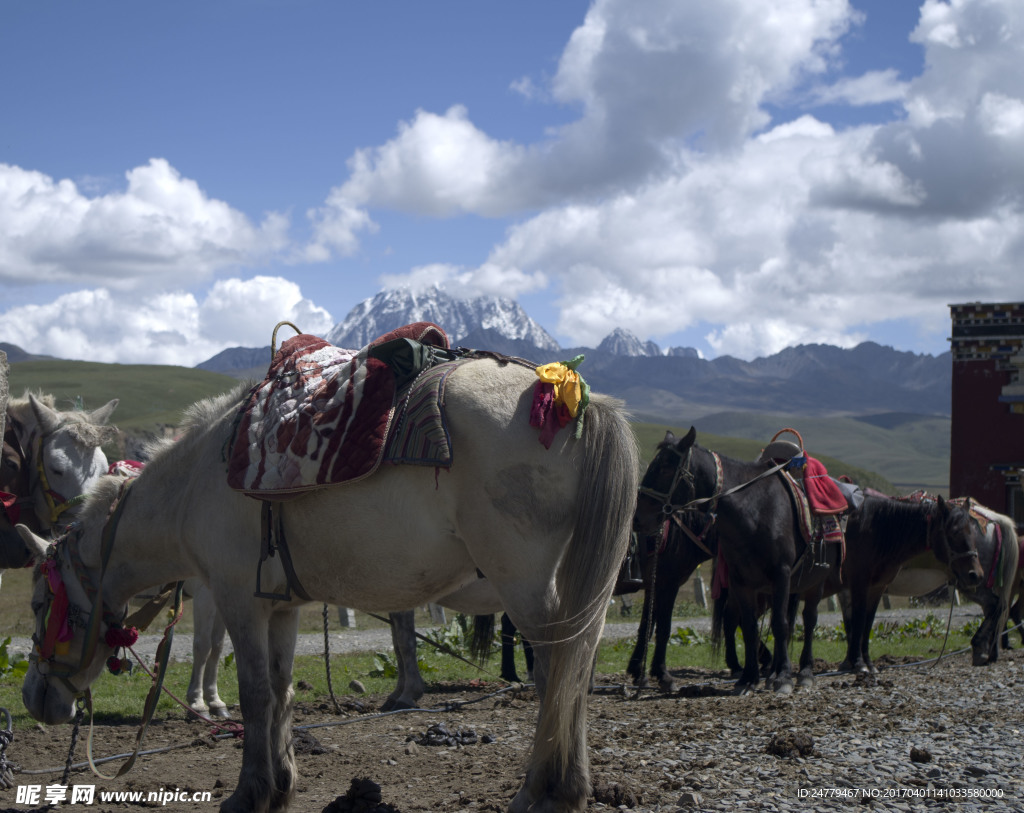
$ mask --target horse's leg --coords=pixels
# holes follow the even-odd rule
[[[813,639],[818,619],[818,609],[824,590],[824,582],[819,586],[808,591],[803,595],[804,605],[803,613],[804,633],[804,642],[800,660],[800,667],[797,679],[797,686],[802,687],[812,687],[815,679],[814,672]]]
[[[674,692],[678,688],[667,668],[667,648],[671,633],[672,614],[680,584],[674,580],[656,584],[655,591],[654,615],[655,631],[655,643],[650,670],[650,674],[658,683],[660,689],[665,692]]]
[[[838,670],[842,672],[861,672],[868,671],[864,656],[867,635],[865,627],[867,612],[867,599],[868,586],[858,581],[839,594],[847,640],[847,655]]]
[[[415,615],[413,610],[390,613],[392,637],[397,664],[398,674],[397,686],[381,706],[381,711],[415,708],[426,690],[418,666],[414,620]]]
[[[646,687],[648,684],[644,673],[646,664],[641,662],[646,653],[647,645],[649,640],[651,619],[646,612],[642,612],[637,633],[637,640],[627,666],[627,672],[633,679],[634,685]],[[646,610],[647,602],[645,597],[644,607]]]
[[[982,588],[976,592],[965,596],[979,604],[983,610],[983,620],[971,641],[972,651],[972,665],[981,666],[997,660],[999,644],[998,624],[1001,619],[1005,628],[1005,605],[999,596],[991,590]]]
[[[535,664],[534,649],[531,643],[526,638],[521,635],[521,639],[523,648],[527,672],[527,681],[534,681],[535,670],[534,668]]]
[[[741,675],[734,688],[734,694],[747,694],[756,689],[760,680],[760,673],[757,657],[759,639],[758,628],[757,597],[753,590],[740,589],[733,585],[730,589],[730,601],[735,602],[739,617],[739,621],[744,640],[745,659]]]
[[[873,627],[874,620],[884,589],[875,589],[868,593],[861,639],[861,662],[864,666],[862,670],[873,674],[877,672],[871,659],[869,651],[870,633]]]
[[[274,780],[269,809],[271,813],[287,811],[295,790],[297,772],[292,741],[293,730],[292,723],[294,692],[292,685],[292,672],[300,611],[296,608],[280,610],[271,615],[268,632],[269,680],[274,701],[270,732],[272,738],[271,763]]]
[[[521,682],[516,670],[515,659],[515,637],[517,630],[507,613],[503,612],[501,618],[501,664],[500,675],[504,680],[514,683]]]
[[[772,689],[780,694],[790,694],[793,690],[794,684],[788,650],[790,630],[789,620],[790,586],[790,568],[784,565],[774,579],[772,595],[771,622],[774,639],[774,653],[772,672],[774,676]]]
[[[275,788],[278,759],[272,753],[277,734],[271,725],[277,716],[276,706],[278,701],[271,675],[269,642],[269,607],[257,600],[245,601],[221,601],[219,607],[230,630],[235,647],[239,689],[239,702],[245,730],[243,741],[242,764],[237,786],[233,794],[221,804],[221,813],[268,813],[272,798],[278,798]]]
[[[202,607],[198,595],[203,592],[212,599],[212,594],[204,587],[199,587],[193,599],[193,626],[192,667],[186,697],[189,707],[198,714],[204,714],[209,710],[203,698],[203,688],[205,681],[205,673],[212,647],[213,621],[208,608]],[[212,613],[217,614],[215,606]]]
[[[727,594],[723,591],[723,595],[715,601],[721,602],[721,611],[723,622],[723,633],[725,644],[725,658],[727,667],[730,671],[730,677],[735,680],[741,679],[743,671],[743,666],[739,661],[736,645],[736,632],[740,621],[738,611],[734,604],[728,600]]]
[[[204,584],[196,588],[193,598],[194,628],[192,676],[188,693],[189,706],[197,711],[209,711],[210,715],[222,718],[230,717],[227,706],[219,697],[217,682],[219,664],[226,632],[225,624],[216,606],[212,591]]]

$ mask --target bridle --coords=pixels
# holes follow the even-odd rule
[[[125,614],[117,615],[102,602],[102,574],[98,587],[90,578],[79,553],[78,545],[83,529],[76,523],[48,549],[46,558],[40,566],[41,576],[46,581],[46,604],[40,611],[45,620],[44,633],[41,640],[38,633],[33,633],[34,648],[28,657],[41,676],[57,678],[76,699],[86,693],[72,684],[70,678],[81,671],[93,660],[99,640],[100,627],[104,624],[110,629],[121,624]],[[88,611],[71,602],[62,574],[62,564],[65,560],[92,605]],[[60,659],[67,653],[75,628],[84,626],[87,632],[77,664]]]
[[[44,496],[49,513],[50,524],[56,526],[62,514],[83,502],[87,497],[83,494],[67,499],[50,487],[45,469],[42,447],[43,436],[39,436],[34,443],[37,473],[40,487]]]
[[[944,525],[940,534],[942,538],[948,565],[952,567],[957,562],[963,559],[975,559],[981,561],[978,551],[973,547],[961,552],[954,552]],[[933,519],[941,520],[942,516],[938,508],[938,504],[936,501],[934,510],[928,514],[929,536],[929,543],[931,547],[931,534],[936,532],[936,525],[943,524],[939,522],[933,523]],[[961,509],[967,514],[967,523],[973,521],[969,515],[969,503]]]
[[[34,428],[27,442],[31,455],[27,454],[19,439],[19,430],[23,430],[23,425],[8,413],[8,419],[16,429],[12,434],[12,438],[17,444],[16,451],[25,463],[31,461],[37,475],[37,484],[28,483],[30,494],[19,502],[32,502],[31,492],[36,486],[40,489],[47,507],[50,526],[56,526],[64,513],[85,501],[85,494],[67,498],[50,487],[44,462],[43,443],[45,439],[62,427],[62,423],[48,433],[38,434]]]
[[[46,606],[40,610],[46,620],[46,631],[42,641],[33,633],[35,647],[29,657],[41,675],[58,677],[77,699],[86,692],[73,686],[68,679],[92,662],[99,642],[100,626],[107,625],[107,643],[120,638],[117,632],[125,621],[127,610],[117,613],[105,604],[102,593],[103,580],[112,551],[117,529],[133,479],[126,479],[122,484],[103,529],[101,540],[101,560],[98,580],[94,583],[81,557],[79,546],[84,530],[80,522],[72,523],[64,534],[49,546],[46,558],[40,566],[41,574],[47,581]],[[71,628],[81,625],[85,611],[70,602],[61,572],[62,559],[66,558],[70,569],[90,603],[86,635],[79,662],[75,665],[58,660],[58,644],[71,642]]]
[[[140,752],[145,733],[156,709],[168,663],[174,627],[181,615],[184,581],[178,581],[174,587],[174,605],[173,618],[157,648],[156,658],[158,663],[150,690],[146,698],[135,750],[114,776],[103,774],[95,765],[92,756],[93,716],[91,688],[78,689],[70,680],[71,676],[82,672],[95,658],[101,626],[106,625],[105,643],[115,649],[132,646],[140,634],[134,623],[145,627],[170,597],[172,590],[167,591],[131,616],[127,616],[127,607],[118,615],[105,604],[102,594],[103,580],[112,550],[117,528],[129,494],[128,488],[135,478],[128,478],[123,483],[102,531],[100,572],[97,583],[90,578],[78,550],[84,528],[76,522],[50,547],[46,560],[41,567],[43,577],[47,579],[47,606],[39,610],[46,619],[46,631],[42,641],[33,633],[35,647],[29,658],[43,679],[58,678],[77,701],[83,700],[90,717],[88,750],[90,767],[96,775],[108,780],[117,778],[130,770]],[[92,605],[79,663],[75,665],[58,660],[57,642],[70,642],[72,625],[81,624],[82,609],[70,603],[60,573],[65,550],[69,566]],[[55,614],[55,609],[63,609],[64,617]]]

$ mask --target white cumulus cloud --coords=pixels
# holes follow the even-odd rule
[[[219,270],[270,256],[286,247],[288,222],[284,216],[270,213],[259,226],[224,202],[209,198],[194,180],[183,178],[165,159],[152,159],[147,165],[128,170],[126,190],[91,197],[82,193],[70,179],[55,180],[42,173],[0,163],[0,267],[0,281],[23,283],[54,282],[95,283],[116,289],[199,280]]]
[[[192,293],[175,292],[134,295],[103,288],[68,293],[47,304],[15,307],[0,315],[0,339],[34,352],[64,358],[108,362],[193,366],[232,346],[260,347],[270,344],[273,328],[281,320],[291,321],[305,332],[323,336],[333,324],[332,315],[303,296],[297,283],[277,277],[257,277],[248,280],[230,279],[217,281],[200,301]]]

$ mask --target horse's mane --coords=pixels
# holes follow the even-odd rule
[[[240,407],[241,397],[251,389],[251,384],[243,382],[228,392],[199,401],[186,409],[180,427],[182,432],[177,439],[157,439],[146,444],[144,455],[148,460],[144,472],[154,466],[159,467],[173,449],[186,455],[206,438],[209,431],[216,431],[222,418],[232,414]],[[106,520],[106,515],[126,478],[122,475],[104,475],[92,488],[82,509],[82,518],[87,524],[95,520],[103,524]]]
[[[881,496],[877,497],[867,496],[861,510],[867,521],[866,525],[874,532],[884,531],[889,540],[919,540],[926,529],[922,520],[931,515],[935,509],[936,504],[903,500]]]
[[[118,430],[113,426],[91,423],[90,413],[75,409],[64,411],[57,410],[56,399],[53,394],[26,389],[21,397],[11,399],[8,404],[8,412],[23,424],[31,416],[34,421],[29,395],[33,396],[45,406],[57,412],[62,427],[67,430],[75,443],[85,447],[97,447],[116,438]]]

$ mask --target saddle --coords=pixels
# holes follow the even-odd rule
[[[814,583],[822,571],[834,564],[830,545],[838,545],[838,565],[845,559],[845,527],[852,504],[837,482],[829,477],[824,464],[806,453],[802,438],[796,429],[785,428],[776,433],[760,454],[757,462],[787,463],[782,475],[794,505],[802,535],[807,546],[794,567],[792,578],[795,592],[799,592],[801,583]],[[786,432],[794,435],[798,442],[779,437]]]
[[[437,361],[447,360],[448,338],[439,326],[421,321],[385,334],[359,351],[340,349],[317,337],[302,333],[286,341],[275,354],[265,379],[251,391],[239,411],[227,455],[229,487],[262,501],[287,499],[321,487],[360,480],[374,473],[384,461],[395,423],[396,409],[419,374]],[[395,457],[409,463],[413,454],[400,442]],[[430,464],[443,465],[444,455],[434,449]]]

